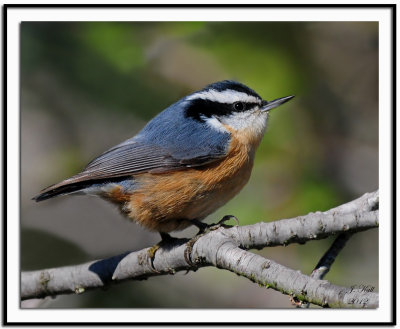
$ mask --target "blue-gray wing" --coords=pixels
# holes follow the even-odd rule
[[[97,179],[126,176],[145,172],[158,173],[179,170],[188,167],[200,166],[211,162],[224,156],[225,152],[213,152],[206,155],[205,152],[193,153],[193,157],[187,158],[178,157],[176,154],[157,145],[148,145],[136,140],[129,141],[128,141],[113,148],[99,156],[88,164],[79,176],[91,179]]]
[[[197,122],[184,116],[184,106],[178,106],[174,104],[149,122],[138,135],[110,149],[89,163],[81,173],[43,190],[35,200],[40,201],[58,194],[79,190],[94,181],[105,181],[120,177],[130,176],[142,173],[162,173],[180,170],[190,167],[196,167],[211,163],[224,157],[228,151],[231,135],[227,132],[220,132],[207,126],[204,122]]]

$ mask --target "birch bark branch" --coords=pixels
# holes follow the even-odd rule
[[[221,227],[191,239],[177,239],[157,251],[153,260],[148,257],[148,248],[134,252],[129,252],[103,260],[94,261],[79,265],[21,273],[21,299],[39,298],[51,295],[78,293],[127,280],[141,280],[153,276],[171,274],[183,270],[195,270],[200,267],[213,266],[234,272],[262,285],[292,296],[303,302],[307,302],[326,307],[335,307],[374,308],[378,306],[378,294],[371,292],[336,286],[326,281],[308,276],[247,251],[254,248],[261,249],[266,247],[296,243],[303,243],[310,240],[322,239],[334,234],[359,232],[379,226],[379,195],[378,191],[364,195],[358,199],[325,212],[316,212],[303,216],[266,223],[262,222],[249,226]]]

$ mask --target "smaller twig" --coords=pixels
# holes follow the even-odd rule
[[[341,250],[343,249],[347,242],[354,233],[347,232],[339,235],[334,241],[331,246],[328,250],[323,256],[318,263],[310,276],[315,279],[322,280],[329,271],[331,266],[335,260]]]
[[[330,247],[322,257],[312,272],[310,276],[312,279],[322,280],[329,271],[336,258],[342,249],[343,249],[347,242],[354,233],[348,232],[339,234]],[[309,302],[300,302],[293,301],[298,308],[309,308],[310,304]]]

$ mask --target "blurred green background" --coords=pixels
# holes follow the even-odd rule
[[[159,237],[124,219],[113,205],[92,197],[61,197],[40,203],[30,201],[41,189],[78,172],[93,158],[114,145],[136,134],[150,118],[183,96],[218,80],[235,79],[251,87],[267,100],[293,94],[297,97],[272,113],[267,132],[257,153],[252,178],[240,194],[206,220],[211,224],[226,214],[236,214],[242,225],[296,216],[319,210],[323,211],[378,188],[378,22],[160,22],[139,23],[113,22],[51,23],[23,22],[21,29],[21,270],[30,270],[74,264],[147,247],[159,241]],[[91,307],[214,308],[276,308],[291,307],[288,297],[225,271],[212,268],[203,268],[194,273],[152,278],[146,281],[128,282],[103,290],[39,301],[35,300],[25,302],[22,307],[81,308]],[[369,284],[378,288],[378,231],[374,230],[354,235],[325,279],[339,285]],[[256,252],[289,267],[309,274],[333,239],[298,245],[270,248]],[[174,235],[191,237],[197,230],[190,228]]]

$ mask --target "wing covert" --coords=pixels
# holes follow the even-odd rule
[[[134,140],[129,140],[107,151],[93,160],[86,166],[82,172],[62,182],[68,184],[90,180],[98,180],[133,175],[146,172],[156,173],[160,173],[184,169],[186,167],[195,167],[210,163],[225,156],[225,152],[216,153],[212,153],[206,156],[201,153],[198,157],[186,158],[181,158],[174,156],[173,152],[168,151],[161,147],[156,145],[148,145]]]

